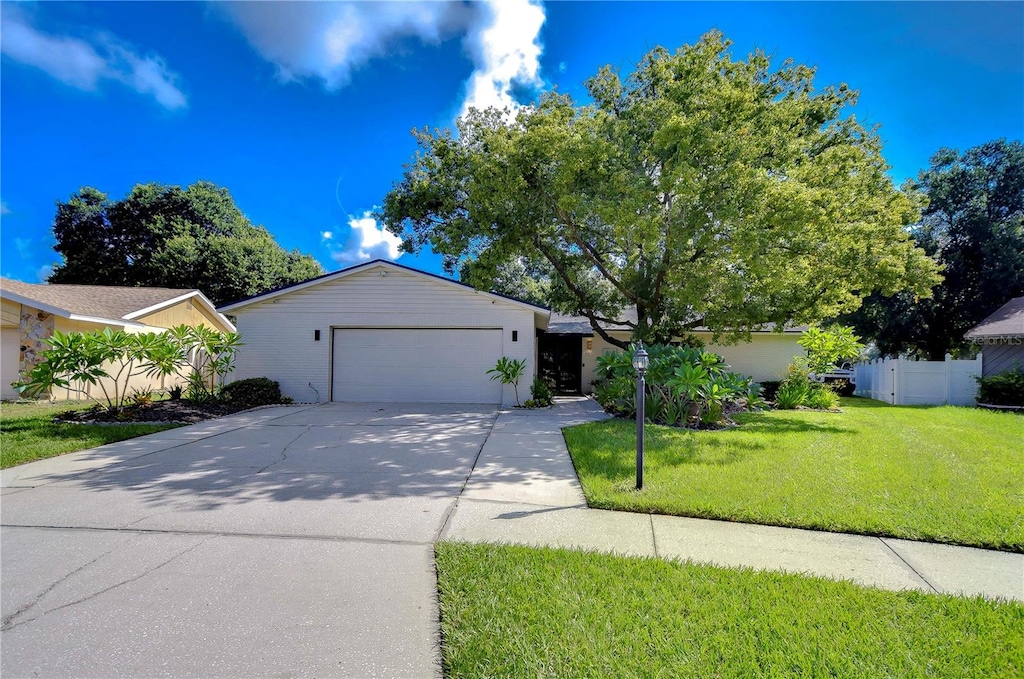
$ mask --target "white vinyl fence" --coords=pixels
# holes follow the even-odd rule
[[[869,363],[861,363],[854,366],[855,395],[871,398],[898,405],[954,405],[971,406],[975,405],[978,384],[973,377],[982,375],[982,355],[973,360],[954,360],[947,354],[944,361],[919,361],[902,358],[890,359],[877,359]]]

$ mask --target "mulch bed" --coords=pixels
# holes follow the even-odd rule
[[[165,400],[143,405],[134,405],[125,407],[119,410],[108,410],[98,406],[85,410],[67,411],[54,416],[54,422],[81,423],[193,423],[228,415],[248,409],[248,406],[233,405],[214,401],[199,406],[180,400]]]

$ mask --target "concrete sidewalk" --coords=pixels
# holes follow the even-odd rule
[[[498,417],[454,511],[443,532],[443,539],[574,548],[630,555],[686,559],[723,566],[775,570],[847,580],[873,587],[1024,600],[1024,555],[994,551],[905,540],[656,515],[588,509],[561,433],[561,428],[606,417],[594,401],[582,399],[560,399],[554,409],[543,411],[503,411]]]

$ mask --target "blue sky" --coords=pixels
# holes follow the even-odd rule
[[[855,115],[869,123],[879,123],[894,181],[914,176],[940,146],[966,148],[996,138],[1024,138],[1024,3],[603,3],[497,0],[477,3],[0,3],[0,274],[31,282],[40,281],[56,258],[51,231],[55,203],[89,184],[119,199],[136,183],[152,181],[185,185],[202,178],[227,187],[249,219],[270,229],[282,246],[314,254],[329,271],[377,256],[398,257],[395,245],[367,216],[398,179],[415,149],[411,128],[450,126],[467,105],[510,104],[555,86],[580,98],[583,81],[607,63],[628,74],[646,51],[658,45],[674,49],[716,27],[733,41],[736,55],[756,47],[818,67],[818,84],[845,82],[861,92]],[[440,273],[439,257],[402,255],[401,263]]]

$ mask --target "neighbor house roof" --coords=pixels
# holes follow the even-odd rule
[[[0,296],[69,319],[125,326],[143,326],[136,319],[189,299],[195,300],[234,331],[234,326],[218,312],[212,303],[199,290],[189,289],[62,284],[33,284],[0,277]]]
[[[553,312],[550,318],[547,331],[549,334],[586,335],[593,335],[593,330],[589,319],[584,316],[573,316],[558,314]],[[631,324],[636,324],[638,316],[634,306],[623,310],[618,323],[602,323],[601,328],[609,332],[620,331],[628,332],[632,330]],[[789,333],[799,333],[807,329],[806,325],[800,326],[786,327],[782,332]],[[756,332],[770,332],[774,331],[775,324],[766,324]],[[705,332],[710,331],[701,325],[691,330],[695,332]]]
[[[965,338],[969,339],[1002,338],[1017,338],[1024,337],[1024,295],[1010,300],[965,334]]]
[[[504,295],[479,290],[468,284],[386,260],[377,259],[316,277],[300,283],[293,284],[230,303],[220,308],[220,312],[229,313],[252,304],[269,300],[282,295],[331,281],[341,279],[356,273],[376,267],[389,268],[411,273],[428,279],[432,279],[449,285],[465,288],[478,294],[510,302],[530,309],[546,318],[549,312],[547,308]]]

